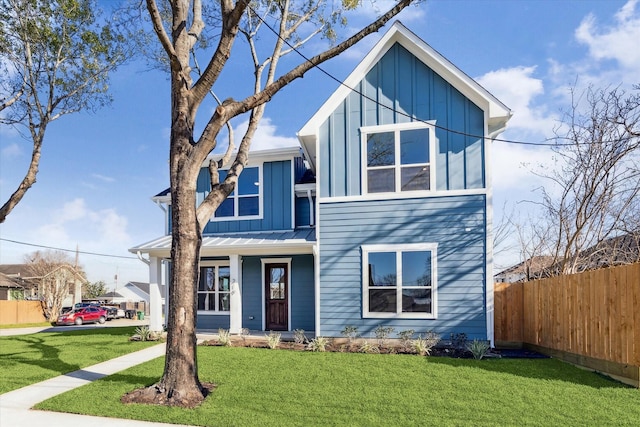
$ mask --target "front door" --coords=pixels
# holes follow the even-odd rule
[[[287,264],[274,263],[265,265],[265,302],[266,306],[265,313],[266,319],[265,326],[266,330],[284,331],[288,330],[288,301]]]

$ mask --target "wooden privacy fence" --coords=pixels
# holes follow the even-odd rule
[[[14,300],[8,301],[4,300],[0,300],[0,325],[15,324],[37,323],[46,322],[40,301],[19,301]]]
[[[591,271],[578,274],[513,284],[495,283],[495,338],[497,346],[525,345],[559,358],[622,378],[630,378],[632,383],[637,386],[640,379],[640,263]]]

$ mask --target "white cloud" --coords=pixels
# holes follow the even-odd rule
[[[112,208],[102,209],[92,209],[83,198],[78,198],[64,203],[61,207],[53,208],[49,217],[51,221],[41,225],[25,235],[24,240],[47,246],[72,250],[77,247],[81,252],[87,252],[103,254],[112,254],[122,256],[133,256],[125,251],[133,244],[131,237],[127,231],[128,219]],[[104,270],[113,269],[114,263],[127,263],[127,260],[122,261],[108,257],[100,257],[84,255],[80,253],[80,257],[85,269],[90,275],[89,279],[93,281],[111,277],[114,273]]]
[[[299,147],[299,143],[297,139],[298,138],[276,135],[277,129],[275,125],[273,125],[271,119],[267,117],[263,117],[253,137],[251,145],[251,151],[257,151],[277,148],[294,147]],[[238,146],[242,137],[246,131],[248,126],[248,119],[247,119],[234,128],[236,142],[235,140],[236,147]]]
[[[575,32],[576,39],[588,47],[590,57],[598,61],[610,59],[614,60],[621,66],[629,70],[640,70],[640,50],[637,45],[640,40],[640,11],[635,10],[639,0],[630,0],[615,14],[615,25],[602,28],[598,26],[594,15],[589,15],[585,17]]]
[[[552,152],[549,147],[535,147],[515,144],[505,143],[497,141],[493,143],[492,150],[492,168],[493,188],[496,193],[508,193],[512,192],[516,199],[523,199],[534,190],[542,185],[545,180],[532,173],[542,167],[549,167],[552,162]]]
[[[111,177],[95,173],[94,172],[91,176],[99,180],[107,183],[111,183],[117,181],[112,177]]]
[[[18,143],[12,143],[2,148],[1,152],[0,152],[3,159],[3,160],[20,157],[22,154],[22,150]]]
[[[554,117],[548,113],[545,105],[536,105],[534,101],[544,94],[543,80],[533,77],[536,67],[517,66],[510,68],[505,68],[490,72],[475,79],[485,88],[504,103],[513,111],[514,115],[508,124],[510,129],[515,128],[536,134],[549,134],[553,127]]]

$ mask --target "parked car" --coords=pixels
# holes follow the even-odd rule
[[[99,306],[88,306],[86,307],[78,308],[59,316],[56,322],[57,325],[81,325],[87,323],[97,323],[104,324],[107,318],[107,311]]]

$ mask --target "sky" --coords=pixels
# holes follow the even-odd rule
[[[148,267],[127,250],[164,234],[164,213],[150,198],[169,186],[168,166],[170,93],[167,77],[138,60],[112,73],[110,87],[115,102],[95,113],[81,113],[61,118],[50,125],[45,138],[37,181],[0,227],[0,264],[22,263],[26,254],[49,247],[68,250],[73,258],[75,249],[90,281],[104,281],[110,289],[117,289],[129,281],[148,281]],[[583,90],[586,86],[628,88],[640,82],[640,0],[430,0],[408,8],[396,18],[504,103],[515,113],[500,139],[538,143],[550,138],[564,111],[570,106],[569,89]],[[251,149],[262,149],[297,145],[296,133],[339,85],[337,81],[347,76],[390,25],[322,66],[325,72],[313,70],[275,96],[269,104]],[[491,153],[495,222],[508,212],[523,213],[540,194],[535,190],[545,183],[531,171],[552,163],[552,151],[547,147],[494,141]],[[31,144],[11,129],[0,126],[0,200],[4,203],[24,176],[31,155]],[[250,81],[251,67],[246,64],[246,47],[239,41],[232,52],[233,61],[216,90],[221,99],[242,99],[241,83]],[[365,8],[349,16],[347,34],[374,18],[375,11],[368,0],[364,0]],[[517,250],[496,250],[496,271],[520,261]],[[318,39],[305,46],[305,54],[316,53],[328,46]],[[288,67],[302,60],[291,54],[280,65]],[[246,123],[246,116],[232,122],[238,134]],[[376,1],[376,7],[386,11],[389,1]]]

